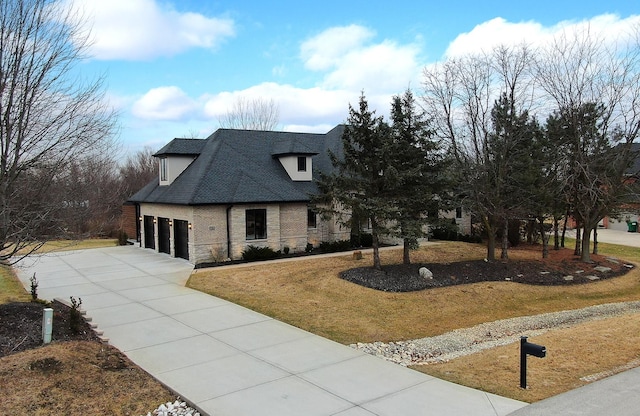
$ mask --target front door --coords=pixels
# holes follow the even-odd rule
[[[188,225],[188,221],[180,220],[174,220],[174,237],[175,253],[175,257],[179,257],[188,260],[189,256],[188,244],[189,240]]]
[[[163,253],[170,254],[170,228],[169,219],[160,217],[158,219],[158,238],[159,252]]]

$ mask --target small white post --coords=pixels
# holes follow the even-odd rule
[[[53,308],[44,308],[43,311],[43,318],[42,331],[43,341],[45,345],[51,342],[52,336]]]

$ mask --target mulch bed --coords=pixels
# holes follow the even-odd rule
[[[38,347],[43,345],[42,330],[43,309],[49,307],[53,309],[52,341],[62,341],[77,340],[96,341],[100,340],[89,324],[83,321],[79,326],[79,332],[72,331],[69,323],[70,313],[69,307],[58,301],[54,301],[47,305],[39,302],[14,302],[0,305],[0,357]]]
[[[509,281],[526,284],[539,285],[567,285],[584,284],[623,275],[632,268],[627,263],[599,255],[591,255],[592,263],[581,262],[571,249],[563,249],[556,251],[550,249],[549,258],[541,259],[541,249],[537,246],[525,246],[510,249],[510,253],[533,257],[525,260],[472,260],[448,263],[438,263],[383,266],[382,271],[376,270],[371,267],[361,267],[348,270],[339,275],[343,279],[373,289],[389,292],[408,292],[455,285],[492,281]],[[433,280],[420,277],[419,270],[422,266],[433,272]],[[594,270],[600,265],[611,269],[605,272]],[[573,276],[570,280],[566,276]]]

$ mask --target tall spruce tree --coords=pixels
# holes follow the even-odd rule
[[[329,154],[335,171],[330,174],[321,174],[318,183],[320,194],[312,199],[322,213],[337,216],[340,221],[354,229],[361,225],[353,222],[368,219],[371,225],[373,253],[373,266],[380,271],[381,265],[379,253],[380,235],[389,234],[389,219],[395,216],[396,209],[394,197],[400,182],[398,172],[388,165],[393,149],[391,128],[384,122],[382,117],[375,116],[375,111],[369,110],[368,103],[363,93],[359,100],[359,106],[356,110],[349,104],[349,117],[342,137],[343,149],[343,158],[331,153]]]
[[[437,212],[445,194],[447,182],[443,173],[446,167],[446,160],[440,150],[439,142],[434,139],[424,113],[417,110],[412,92],[408,88],[403,95],[393,97],[391,111],[392,152],[388,170],[394,172],[398,179],[398,186],[394,189],[395,197],[396,215],[392,219],[395,226],[391,233],[403,239],[403,264],[410,264],[410,250],[418,247],[418,239],[425,236],[425,229],[430,219],[427,214]]]
[[[534,188],[537,178],[535,150],[536,138],[540,136],[541,132],[537,122],[529,116],[527,111],[519,111],[513,99],[506,94],[502,94],[499,99],[495,101],[491,114],[493,130],[488,136],[486,151],[487,155],[484,162],[486,173],[491,190],[491,200],[487,202],[488,206],[492,206],[494,214],[499,220],[502,228],[502,244],[501,259],[508,259],[508,233],[510,220],[518,220],[526,217],[531,211],[531,196],[535,195]]]

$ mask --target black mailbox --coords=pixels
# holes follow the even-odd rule
[[[544,358],[546,355],[546,347],[536,344],[528,342],[526,336],[522,336],[521,340],[520,363],[521,361],[520,370],[520,388],[527,389],[526,373],[527,355],[532,355],[539,358]]]
[[[528,342],[525,341],[522,345],[523,352],[528,355],[532,355],[539,358],[544,358],[546,355],[546,348],[547,347],[536,344]]]

